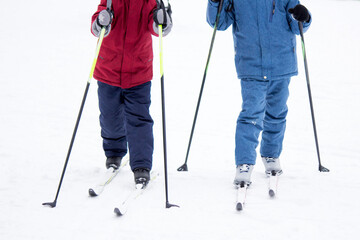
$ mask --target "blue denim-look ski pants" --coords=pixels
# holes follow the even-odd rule
[[[103,139],[103,147],[106,157],[111,157],[118,156],[123,157],[127,152],[127,148],[129,148],[130,162],[131,169],[142,168],[152,169],[153,142],[153,121],[150,115],[149,110],[151,102],[150,92],[151,88],[151,81],[144,84],[127,89],[123,89],[119,87],[112,86],[98,81],[98,94],[100,114],[101,135]]]
[[[262,136],[260,150],[261,156],[268,157],[279,157],[281,153],[286,124],[286,117],[288,110],[286,103],[289,95],[289,87],[290,78],[280,80],[267,81],[252,79],[241,79],[242,109],[237,120],[235,139],[235,161],[236,165],[245,164],[255,164],[256,158],[256,149],[259,142],[258,137],[262,130]]]

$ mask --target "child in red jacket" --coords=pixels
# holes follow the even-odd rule
[[[103,148],[105,152],[107,168],[113,167],[115,169],[119,168],[122,159],[129,150],[131,168],[134,173],[135,183],[147,184],[150,178],[149,173],[152,167],[153,141],[153,121],[149,112],[151,101],[150,92],[153,73],[152,69],[153,65],[152,35],[158,36],[158,25],[163,24],[163,35],[166,36],[170,31],[172,27],[171,10],[163,5],[157,4],[155,0],[113,0],[111,9],[106,8],[107,0],[101,0],[97,11],[92,18],[92,33],[98,37],[103,26],[106,30],[105,37],[102,44],[93,77],[98,81],[98,92],[100,116],[101,135],[103,139]]]

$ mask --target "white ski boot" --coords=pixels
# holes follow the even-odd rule
[[[262,157],[262,160],[264,164],[265,168],[265,172],[268,176],[272,175],[276,175],[278,176],[282,174],[283,172],[280,165],[280,161],[279,158],[266,157]]]
[[[236,173],[234,181],[234,185],[240,185],[243,181],[246,185],[250,185],[251,183],[250,178],[251,180],[251,174],[253,170],[254,166],[255,165],[245,164],[241,164],[236,167]]]

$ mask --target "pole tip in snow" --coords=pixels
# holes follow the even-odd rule
[[[177,207],[179,208],[180,206],[173,204],[168,203],[170,202],[166,202],[166,208]]]
[[[188,171],[188,168],[186,163],[184,164],[177,169],[177,171]]]
[[[120,208],[115,208],[114,211],[115,214],[119,217],[123,215],[119,209]]]
[[[319,171],[322,172],[330,172],[330,170],[325,167],[321,165],[319,165]]]
[[[56,201],[52,202],[50,202],[42,203],[43,206],[48,206],[52,208],[56,207]]]
[[[90,197],[94,197],[98,196],[96,192],[95,193],[95,189],[94,191],[91,187],[88,191]]]

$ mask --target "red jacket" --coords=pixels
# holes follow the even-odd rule
[[[130,88],[142,84],[151,80],[153,76],[153,65],[152,34],[157,36],[153,29],[153,11],[156,7],[156,0],[112,0],[112,9],[114,13],[110,34],[104,38],[100,51],[96,67],[94,73],[94,78],[102,82],[115,86],[123,88]],[[106,0],[101,0],[97,11],[92,17],[92,23],[95,21],[100,11],[106,9]]]

